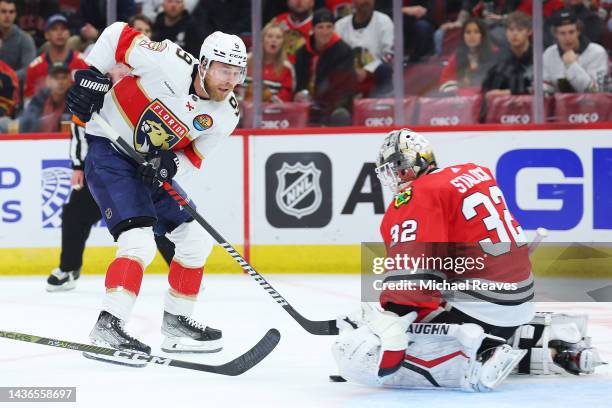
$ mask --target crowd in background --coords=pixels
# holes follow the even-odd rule
[[[361,98],[385,98],[393,95],[394,24],[392,18],[392,0],[263,0],[262,54],[263,58],[263,101],[273,103],[298,102],[308,104],[311,125],[350,125],[353,102]],[[432,84],[415,90],[414,94],[431,96],[470,95],[495,96],[533,94],[532,0],[404,0],[402,9],[405,78],[421,85]],[[60,130],[60,123],[70,118],[64,102],[74,71],[86,67],[84,59],[106,24],[106,0],[0,0],[0,131],[49,132]],[[544,29],[543,80],[546,93],[586,93],[612,91],[609,72],[612,38],[612,0],[543,0]],[[252,44],[250,0],[117,0],[117,19],[126,22],[156,41],[168,39],[197,56],[203,38],[217,30],[242,36],[248,48]],[[250,53],[247,82],[237,93],[242,101],[252,100],[253,58]],[[129,72],[129,68],[118,66],[111,74],[116,81]]]

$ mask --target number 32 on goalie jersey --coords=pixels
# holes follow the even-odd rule
[[[472,164],[453,166],[454,171],[448,168],[418,179],[411,184],[409,200],[401,201],[399,205],[397,200],[389,206],[381,224],[381,233],[385,242],[389,248],[398,244],[412,241],[421,242],[478,242],[483,251],[493,257],[509,252],[513,243],[518,247],[526,245],[526,239],[521,227],[513,218],[508,210],[501,190],[496,184],[489,170]],[[479,170],[479,174],[488,174],[484,181],[474,184],[468,189],[457,189],[451,182],[457,175],[475,168]],[[456,169],[462,170],[457,174]]]

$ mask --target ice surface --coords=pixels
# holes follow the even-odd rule
[[[111,365],[86,359],[78,352],[0,339],[0,386],[76,386],[78,407],[239,407],[434,407],[521,407],[612,407],[612,366],[600,367],[595,375],[575,377],[513,377],[492,393],[474,394],[455,391],[430,391],[374,389],[348,383],[329,383],[328,376],[336,371],[330,352],[333,337],[309,335],[247,275],[206,275],[204,288],[194,317],[224,331],[225,347],[222,352],[209,355],[173,355],[174,358],[216,364],[230,360],[254,345],[269,327],[277,327],[283,337],[276,350],[256,367],[239,377],[227,377],[171,367],[153,366],[138,369]],[[44,276],[34,277],[0,277],[0,330],[14,331],[71,341],[88,342],[88,334],[98,315],[103,293],[103,276],[82,276],[75,291],[64,293],[46,293]],[[270,275],[267,280],[303,314],[310,319],[329,319],[356,309],[359,304],[359,275]],[[165,355],[160,349],[162,337],[160,333],[166,277],[161,275],[145,275],[140,295],[128,328],[131,333],[152,347],[155,355]],[[538,309],[590,314],[590,333],[604,360],[612,362],[612,303],[545,303]],[[17,403],[1,406],[40,407],[46,404]],[[76,406],[72,404],[51,404],[55,406]]]

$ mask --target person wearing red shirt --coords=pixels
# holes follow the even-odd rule
[[[263,101],[276,103],[292,101],[295,87],[295,72],[292,64],[288,61],[284,47],[286,41],[282,28],[274,23],[270,23],[262,30],[263,48],[263,70],[262,74],[263,84]],[[252,74],[252,54],[248,55],[248,66],[246,82],[247,86],[246,90],[245,99],[252,100],[252,85],[253,81]]]
[[[68,48],[67,44],[70,36],[70,32],[68,26],[68,21],[63,15],[57,14],[50,17],[47,21],[45,29],[45,38],[49,43],[49,47],[48,51],[44,52],[31,62],[27,69],[24,96],[27,100],[31,99],[41,88],[45,87],[45,82],[51,67],[55,64],[62,64],[69,68],[71,74],[80,69],[88,69],[87,65],[79,53]]]
[[[280,14],[271,20],[272,23],[281,27],[285,33],[286,40],[285,43],[285,50],[290,63],[295,64],[296,60],[296,51],[303,46],[309,38],[312,32],[312,19],[314,7],[314,0],[287,0],[288,12]]]
[[[525,237],[521,227],[508,211],[502,193],[489,169],[473,163],[461,164],[439,169],[430,144],[422,135],[407,129],[390,133],[379,155],[377,173],[383,184],[395,191],[396,199],[388,208],[382,220],[380,230],[389,256],[401,253],[443,253],[476,258],[483,257],[482,266],[465,271],[438,267],[422,269],[434,269],[446,277],[442,279],[484,279],[488,281],[516,283],[519,289],[514,292],[508,291],[503,301],[508,301],[512,297],[513,304],[499,304],[495,294],[482,292],[488,302],[459,302],[448,300],[436,293],[423,304],[410,298],[415,294],[398,291],[384,291],[381,296],[381,305],[386,309],[405,313],[407,309],[417,311],[419,320],[436,318],[432,313],[439,317],[438,307],[448,304],[461,313],[483,322],[497,335],[507,338],[514,332],[514,328],[529,321],[533,314],[533,305],[529,302],[533,296],[533,290],[521,290],[533,282]],[[440,249],[431,243],[450,243]]]
[[[25,109],[19,120],[19,129],[20,133],[38,132],[48,133],[60,131],[60,126],[61,122],[70,120],[71,115],[65,102],[68,91],[71,86],[72,81],[69,68],[61,63],[55,63],[49,70],[49,74],[46,80],[46,86],[40,89],[32,99]]]

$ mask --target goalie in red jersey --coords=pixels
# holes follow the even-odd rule
[[[534,314],[534,286],[526,241],[522,228],[507,209],[503,194],[488,168],[471,163],[438,168],[430,143],[421,135],[408,129],[402,129],[386,135],[377,162],[377,174],[382,183],[391,189],[395,195],[382,220],[381,233],[386,249],[385,274],[381,284],[380,307],[374,308],[366,303],[359,315],[337,319],[342,332],[332,349],[342,377],[365,384],[414,388],[437,387],[482,391],[497,387],[514,369],[524,372],[545,373],[543,367],[556,366],[560,371],[590,372],[599,359],[586,338],[586,322],[583,318],[556,314]],[[550,340],[557,340],[562,345],[549,353]],[[569,326],[570,335],[560,334],[556,328]]]

